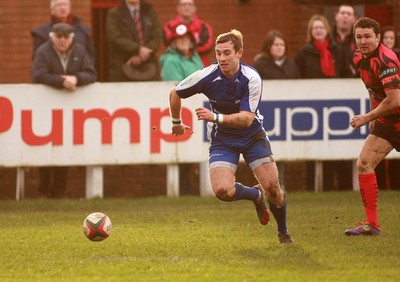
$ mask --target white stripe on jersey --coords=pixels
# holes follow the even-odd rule
[[[248,86],[249,88],[249,101],[251,112],[255,112],[261,98],[262,90],[262,83],[261,78],[257,72],[252,68],[248,66],[244,65],[242,65],[242,72],[249,80]]]
[[[202,79],[208,76],[209,74],[213,72],[218,68],[218,64],[212,64],[212,65],[197,71],[193,73],[182,81],[176,86],[176,90],[180,90],[192,87],[194,85]]]

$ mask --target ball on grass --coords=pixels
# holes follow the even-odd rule
[[[109,237],[110,234],[112,229],[112,224],[110,219],[106,214],[99,212],[96,212],[89,214],[85,219],[83,223],[83,230],[85,235],[89,240],[94,241],[102,241]]]

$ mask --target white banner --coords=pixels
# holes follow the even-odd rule
[[[0,166],[73,165],[90,165],[191,162],[203,162],[208,160],[208,143],[205,139],[205,128],[204,123],[196,120],[194,109],[208,102],[204,95],[197,95],[183,101],[182,116],[185,124],[190,125],[193,131],[178,139],[171,134],[171,122],[168,110],[169,91],[175,83],[157,82],[141,83],[99,83],[79,88],[73,93],[41,85],[21,84],[0,84]],[[274,80],[264,81],[264,91],[260,109],[264,117],[264,125],[270,137],[275,158],[281,160],[312,159],[316,160],[333,159],[356,159],[369,130],[365,127],[356,132],[348,125],[352,115],[367,112],[369,102],[366,89],[359,79],[327,79],[325,80]]]

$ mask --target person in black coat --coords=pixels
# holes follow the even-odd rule
[[[75,91],[77,86],[86,85],[96,81],[96,71],[92,62],[84,47],[77,43],[73,43],[73,27],[64,23],[58,23],[53,26],[49,35],[49,40],[38,48],[31,71],[31,75],[33,83],[38,83],[70,91]],[[43,196],[55,198],[62,196],[66,188],[66,184],[68,167],[39,167],[39,181],[38,192]]]
[[[82,23],[81,19],[71,14],[71,0],[50,0],[51,17],[49,22],[47,22],[37,27],[31,31],[31,35],[33,39],[33,43],[32,58],[34,59],[36,52],[40,46],[47,42],[49,38],[49,34],[54,24],[63,22],[72,25],[74,29],[74,42],[80,43],[85,49],[93,63],[95,63],[95,48],[93,40],[91,36],[91,28],[87,26]]]
[[[287,57],[288,50],[287,49],[286,40],[282,33],[276,30],[273,30],[268,33],[266,38],[262,46],[260,53],[256,55],[253,65],[260,75],[262,79],[294,79],[301,78],[297,67],[293,59]]]
[[[355,67],[353,63],[353,56],[355,51],[357,47],[353,33],[353,25],[356,20],[356,14],[355,7],[349,4],[345,3],[338,7],[338,9],[335,15],[335,25],[333,29],[333,38],[343,56],[344,66],[340,78],[353,78],[358,77]]]

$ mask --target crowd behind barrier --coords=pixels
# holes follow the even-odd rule
[[[208,104],[203,94],[183,101],[182,118],[193,129],[190,134],[178,137],[172,135],[168,106],[168,93],[175,82],[137,82],[135,83],[96,83],[82,87],[71,93],[65,90],[59,90],[43,85],[17,84],[0,84],[0,146],[8,150],[2,150],[0,157],[0,167],[62,166],[73,165],[87,166],[86,197],[102,196],[102,173],[101,169],[103,165],[148,164],[162,163],[168,164],[167,195],[178,195],[179,177],[178,163],[201,162],[200,183],[202,196],[211,193],[207,177],[208,144],[205,134],[205,124],[196,120],[195,107]],[[278,161],[305,160],[355,160],[368,131],[366,126],[355,132],[348,124],[353,115],[368,111],[368,96],[362,83],[357,79],[312,79],[310,80],[286,80],[284,84],[278,80],[264,81],[263,95],[260,110],[264,117],[264,126],[270,137],[273,151]],[[17,199],[23,197],[23,170],[17,170]],[[315,190],[322,190],[320,181]],[[324,97],[320,95],[320,89],[324,89]],[[393,151],[388,157],[396,157]]]

